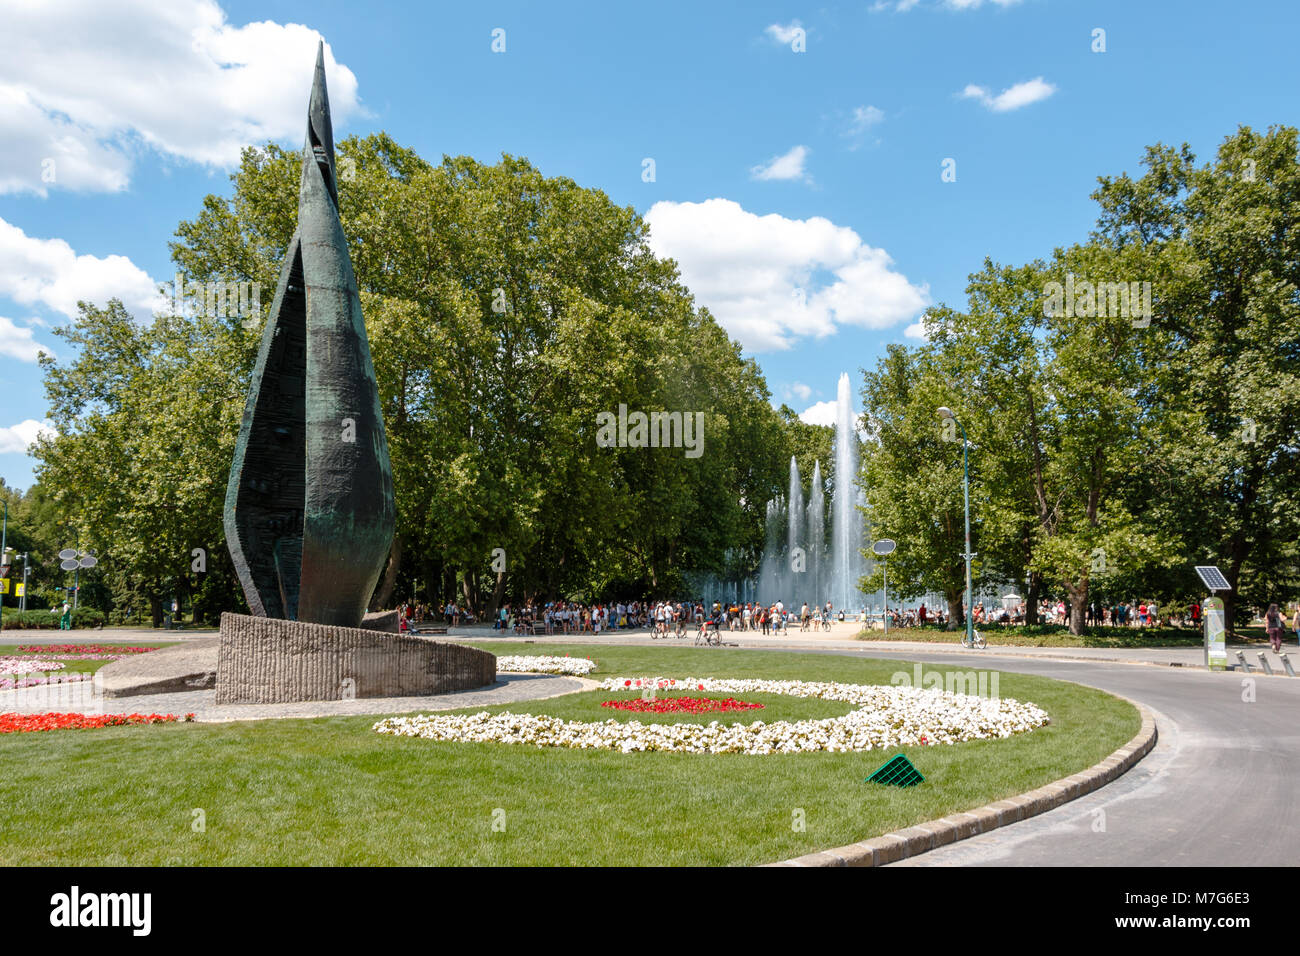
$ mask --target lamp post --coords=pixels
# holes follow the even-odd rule
[[[966,642],[968,646],[973,644],[973,595],[971,579],[971,560],[973,556],[970,543],[969,473],[968,466],[968,441],[964,428],[951,409],[942,405],[936,410],[940,418],[953,421],[961,430],[963,441],[963,484],[965,527],[965,550],[964,554],[966,578],[966,610],[965,614],[966,630]]]
[[[4,501],[3,516],[3,521],[0,525],[0,566],[0,576],[5,580],[4,589],[8,587],[9,550],[7,546],[7,496]],[[0,590],[0,630],[3,630],[3,598],[4,592]]]
[[[884,629],[886,640],[888,637],[888,614],[887,565],[887,556],[895,550],[897,544],[894,540],[886,538],[876,541],[873,545],[873,551],[881,557],[883,580],[884,610]]]
[[[76,610],[79,599],[79,571],[84,568],[88,569],[93,567],[98,563],[91,550],[82,550],[69,548],[60,551],[58,555],[61,560],[60,568],[65,571],[74,570],[73,601],[72,610]]]

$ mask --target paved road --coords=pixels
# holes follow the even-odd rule
[[[1067,866],[1295,866],[1300,860],[1300,708],[1300,679],[1177,668],[1135,667],[1104,663],[1025,659],[975,651],[961,654],[873,649],[865,656],[916,659],[971,668],[973,653],[998,669],[1072,680],[1140,701],[1155,713],[1159,736],[1157,747],[1129,773],[1095,793],[1034,818],[895,864],[901,866],[1044,865]],[[1243,701],[1245,680],[1253,681],[1254,702]]]

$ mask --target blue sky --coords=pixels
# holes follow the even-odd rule
[[[1300,16],[1291,1],[885,0],[852,4],[748,3],[561,3],[389,4],[122,0],[110,5],[68,0],[51,9],[0,0],[6,57],[0,58],[0,388],[0,478],[22,487],[32,482],[32,461],[22,450],[47,414],[35,351],[61,349],[50,329],[68,320],[78,299],[120,295],[137,314],[147,317],[153,285],[173,277],[166,245],[179,221],[195,216],[207,192],[225,193],[238,145],[273,140],[300,147],[316,37],[326,39],[336,137],[382,130],[429,158],[465,153],[491,163],[503,152],[527,157],[546,174],[567,176],[647,215],[656,249],[679,260],[688,284],[763,367],[774,396],[819,421],[831,421],[838,373],[873,365],[889,342],[907,342],[926,303],[963,303],[966,277],[986,257],[1023,263],[1086,236],[1096,212],[1088,196],[1098,175],[1135,171],[1146,144],[1187,142],[1204,159],[1239,125],[1296,124],[1300,70],[1291,48]],[[504,53],[491,49],[497,28],[504,30]],[[944,160],[954,161],[955,181],[943,181]],[[1093,52],[1097,28],[1104,30],[1105,52]]]

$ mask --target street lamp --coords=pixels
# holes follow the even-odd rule
[[[897,544],[893,539],[879,539],[873,546],[873,551],[882,558],[884,613],[884,629],[886,640],[888,637],[888,601],[887,578],[887,556],[895,550]]]
[[[964,555],[966,576],[966,645],[973,646],[973,595],[971,579],[971,560],[973,556],[970,543],[969,473],[968,466],[968,441],[964,428],[949,407],[942,406],[937,409],[938,417],[955,422],[961,430],[963,441],[963,481],[965,528],[965,551]]]
[[[58,557],[62,560],[60,566],[63,571],[74,570],[73,605],[73,610],[76,610],[79,599],[79,571],[84,568],[88,569],[93,567],[98,563],[91,550],[84,551],[70,548],[59,551]]]
[[[3,522],[0,526],[0,576],[4,581],[3,587],[6,591],[8,587],[9,561],[9,554],[10,550],[7,546],[7,496],[4,500]],[[3,630],[3,597],[4,591],[0,589],[0,630]]]

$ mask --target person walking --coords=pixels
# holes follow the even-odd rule
[[[1298,643],[1300,643],[1300,604],[1297,604],[1296,609],[1291,621],[1291,627],[1296,636]]]
[[[1265,615],[1265,621],[1268,637],[1274,653],[1280,653],[1283,634],[1282,616],[1276,603],[1272,603]]]

